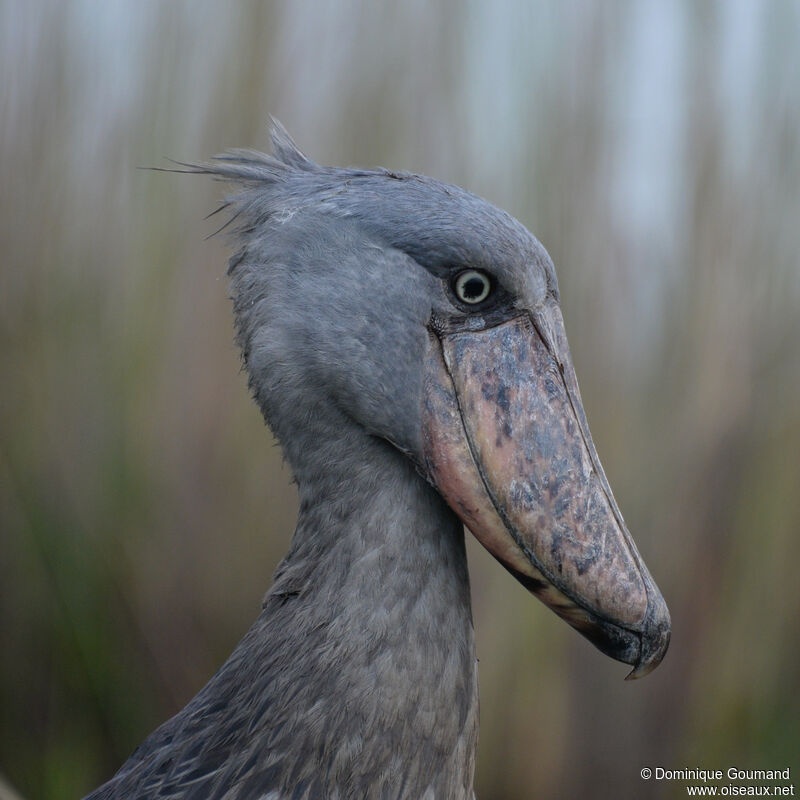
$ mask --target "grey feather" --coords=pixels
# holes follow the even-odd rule
[[[443,278],[464,266],[491,268],[507,292],[531,309],[558,292],[551,260],[536,239],[508,215],[463,189],[413,174],[319,166],[302,154],[280,124],[274,123],[271,155],[236,149],[192,170],[236,183],[239,190],[226,200],[238,249],[229,264],[237,334],[255,400],[280,441],[300,488],[300,513],[290,550],[279,566],[259,617],[224,665],[187,707],[149,736],[112,779],[89,796],[93,800],[117,798],[467,798],[471,797],[477,734],[477,674],[462,524],[421,475],[422,357],[430,321],[448,305]]]

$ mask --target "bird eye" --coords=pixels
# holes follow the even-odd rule
[[[454,292],[457,298],[462,302],[469,305],[475,305],[484,301],[490,295],[492,288],[492,284],[489,276],[482,272],[470,269],[463,271],[456,276],[453,286]]]

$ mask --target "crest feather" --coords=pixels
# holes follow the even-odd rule
[[[270,117],[272,125],[270,133],[273,155],[277,160],[287,165],[300,169],[310,169],[317,165],[301,151],[281,122],[274,117]]]

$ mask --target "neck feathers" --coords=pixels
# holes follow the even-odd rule
[[[409,461],[384,442],[372,438],[355,463],[341,457],[326,473],[330,486],[301,485],[301,513],[290,551],[278,569],[261,614],[224,666],[184,710],[150,736],[111,782],[94,794],[95,799],[161,792],[163,797],[286,798],[444,797],[471,798],[477,731],[477,677],[462,526],[438,496],[415,472]]]

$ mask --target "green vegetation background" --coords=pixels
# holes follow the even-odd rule
[[[267,147],[267,114],[276,114],[317,161],[411,169],[464,185],[514,213],[545,243],[559,270],[566,324],[594,438],[627,521],[671,607],[675,634],[663,666],[642,682],[623,684],[624,668],[604,658],[511,580],[477,545],[469,545],[483,696],[477,794],[488,799],[682,797],[682,786],[639,779],[641,767],[800,768],[800,26],[798,3],[503,2],[491,4],[413,3],[26,2],[6,0],[0,10],[0,774],[26,798],[77,798],[111,775],[143,737],[185,703],[220,665],[251,621],[292,532],[296,490],[248,394],[234,345],[225,276],[225,244],[202,217],[215,208],[225,188],[203,178],[140,171],[169,157],[197,161],[230,146]]]

